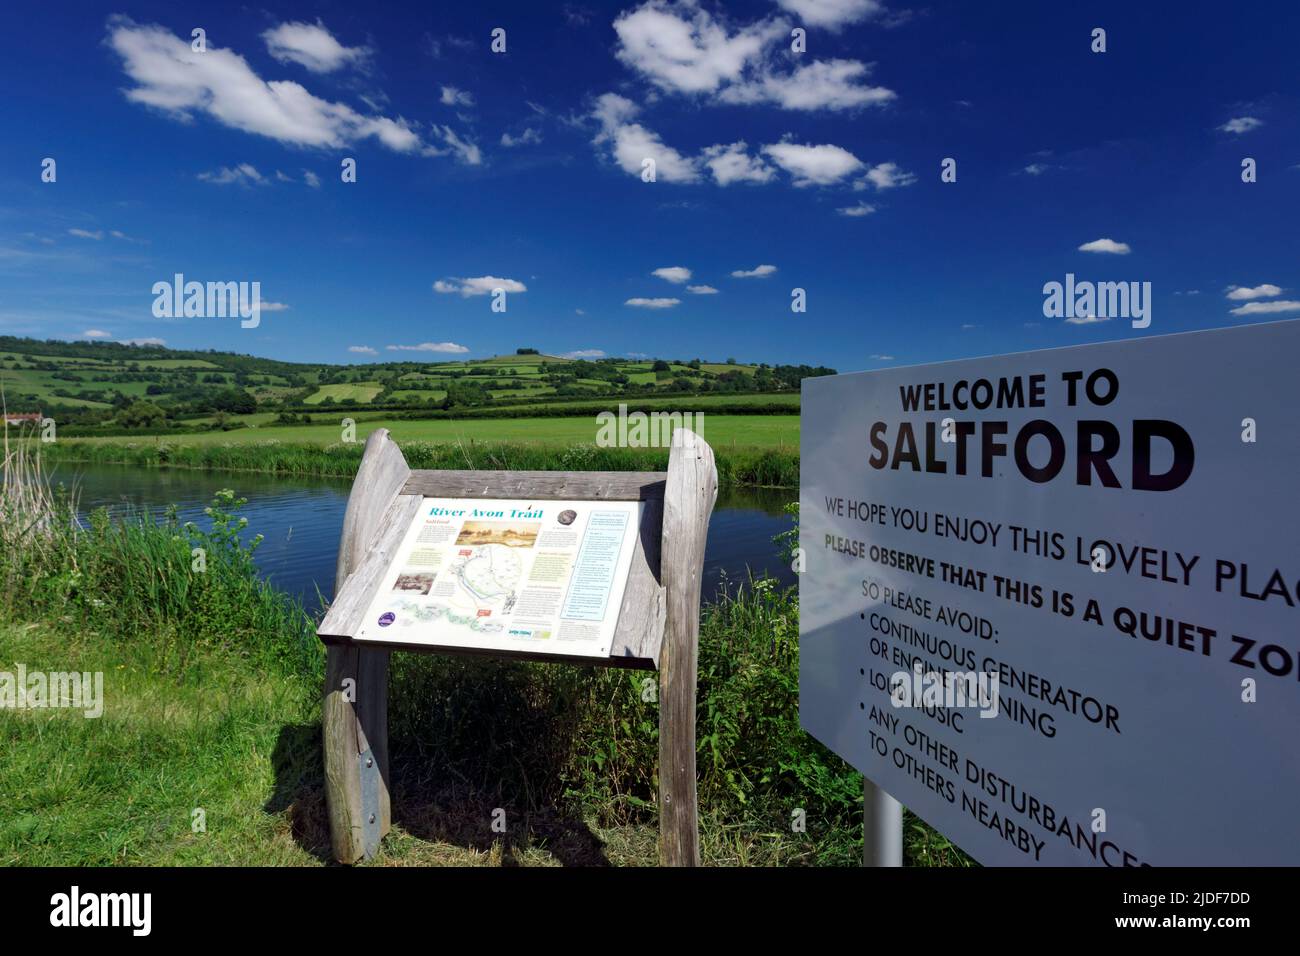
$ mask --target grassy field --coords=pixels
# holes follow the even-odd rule
[[[526,403],[544,397],[578,400],[603,396],[607,405],[620,400],[696,396],[704,405],[717,399],[746,401],[740,392],[761,393],[769,402],[797,404],[800,379],[833,371],[829,369],[780,365],[755,365],[616,358],[588,361],[538,354],[510,355],[446,362],[397,361],[341,365],[287,362],[234,353],[177,351],[158,346],[125,346],[119,343],[49,342],[0,335],[0,386],[7,390],[10,410],[53,412],[61,423],[98,424],[108,417],[119,417],[130,400],[151,402],[173,422],[220,410],[235,414],[250,411],[249,398],[262,410],[313,410],[327,403],[346,403],[352,409],[398,404],[434,409],[447,400],[458,409]]]
[[[314,393],[303,400],[304,404],[311,405],[319,404],[330,398],[336,402],[349,400],[367,404],[382,390],[383,386],[376,382],[358,382],[360,383],[325,385],[320,387]]]
[[[398,442],[417,441],[441,443],[479,441],[564,446],[596,441],[598,426],[594,417],[559,418],[414,420],[383,418],[356,420],[356,436],[359,441],[377,427],[387,427]],[[799,441],[799,419],[798,415],[711,415],[705,413],[702,434],[715,449],[797,449]],[[175,435],[148,435],[137,439],[118,437],[79,439],[120,444],[219,445],[275,441],[285,443],[326,445],[338,442],[342,434],[339,424],[304,426],[281,426]]]
[[[271,442],[182,445],[159,443],[124,443],[63,440],[38,447],[42,460],[50,464],[69,463],[121,464],[147,468],[181,468],[305,476],[352,478],[356,474],[365,444],[358,442],[324,445]],[[400,446],[409,466],[418,469],[657,471],[666,471],[669,453],[667,449],[600,448],[588,443],[569,446],[542,444],[471,442],[464,443],[404,441]],[[714,449],[720,488],[739,486],[794,488],[798,485],[799,463],[798,452],[780,449],[719,449]]]
[[[0,670],[101,672],[105,703],[98,719],[58,708],[0,711],[5,786],[0,787],[0,865],[313,865],[330,863],[322,773],[319,702],[324,655],[304,610],[258,577],[251,557],[259,540],[237,515],[241,503],[229,491],[218,494],[202,526],[96,512],[79,528],[70,523],[70,504],[30,490],[39,482],[8,480],[0,497]],[[610,669],[398,654],[392,660],[389,712],[394,828],[371,865],[653,865],[656,861],[657,709],[642,693],[647,674]],[[856,865],[861,847],[861,776],[799,729],[798,715],[798,605],[795,593],[758,580],[735,596],[713,595],[701,615],[697,728],[701,847],[704,863],[730,865]],[[905,828],[906,860],[914,865],[966,865],[964,854],[911,817]],[[497,807],[506,812],[506,833],[491,829]],[[797,809],[806,817],[806,832],[790,826]],[[195,569],[194,547],[206,554],[205,567]]]

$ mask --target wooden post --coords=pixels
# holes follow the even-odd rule
[[[352,863],[373,856],[383,835],[388,832],[391,822],[387,730],[388,650],[331,644],[328,648],[322,716],[326,795],[334,857],[342,863]],[[338,596],[351,573],[359,566],[380,526],[383,515],[410,475],[405,459],[385,428],[371,432],[348,500],[337,564],[335,592]]]
[[[696,701],[698,638],[702,571],[709,518],[717,495],[717,472],[711,447],[691,430],[677,428],[673,433],[665,490],[661,545],[661,577],[667,602],[665,633],[660,655],[659,752],[660,860],[664,866],[699,866],[696,760]]]

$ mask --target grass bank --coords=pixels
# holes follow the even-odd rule
[[[39,446],[42,456],[51,464],[76,462],[259,472],[297,476],[352,477],[356,472],[365,446],[360,436],[356,442],[323,445],[266,441],[190,444],[161,439],[98,441],[67,439]],[[440,443],[406,440],[398,442],[411,468],[428,469],[667,471],[668,449],[601,448],[591,444],[560,446],[544,444],[484,442]],[[799,477],[798,449],[735,449],[714,446],[720,485],[797,488]]]
[[[40,483],[7,476],[0,511],[0,670],[100,672],[104,683],[103,717],[91,720],[70,709],[0,710],[0,747],[6,755],[5,786],[0,789],[0,863],[28,865],[143,864],[320,864],[329,862],[319,722],[323,656],[303,609],[256,577],[251,561],[258,539],[237,515],[239,500],[222,492],[199,527],[166,515],[113,519],[98,511],[81,528],[72,523],[71,503],[31,489]],[[657,709],[640,672],[395,654],[389,683],[394,829],[373,865],[652,865],[656,860]],[[701,621],[698,750],[702,856],[712,864],[856,864],[861,848],[861,776],[798,728],[798,598],[766,581],[707,605]],[[940,836],[909,817],[905,851],[911,864],[961,864],[965,858]],[[497,807],[506,811],[507,833],[491,829]],[[798,809],[807,817],[802,833],[791,825]]]
[[[398,443],[419,442],[465,444],[476,442],[565,447],[596,441],[599,426],[594,415],[538,418],[522,417],[429,420],[367,414],[363,408],[356,410],[338,410],[330,423],[287,425],[264,424],[230,430],[148,434],[137,439],[142,443],[164,442],[172,446],[274,442],[325,446],[341,441],[343,418],[354,420],[357,441],[362,442],[371,430],[378,427],[388,428]],[[716,450],[755,451],[769,449],[798,450],[800,417],[796,414],[776,415],[716,415],[710,412],[704,416],[701,432]],[[120,434],[98,438],[68,434],[80,440],[122,442]],[[314,419],[323,416],[313,411]]]

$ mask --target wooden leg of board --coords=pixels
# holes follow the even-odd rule
[[[338,862],[353,863],[372,857],[391,824],[387,732],[387,684],[389,651],[338,645],[328,647],[325,691],[322,710],[326,796],[333,853]]]
[[[717,475],[712,450],[700,437],[683,428],[673,434],[665,491],[661,559],[661,576],[667,603],[665,634],[660,656],[660,749],[659,753],[660,859],[663,866],[699,866],[699,854],[696,764],[696,697],[699,615],[705,540],[709,519],[717,493]]]
[[[327,667],[322,714],[326,793],[334,858],[348,864],[372,857],[391,824],[387,730],[388,650],[332,644],[327,651]],[[381,524],[382,516],[411,474],[406,461],[386,429],[379,428],[369,435],[346,509],[336,569],[335,594],[341,592],[350,574],[360,565]]]

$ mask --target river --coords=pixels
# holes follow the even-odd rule
[[[203,511],[217,490],[228,487],[249,501],[239,513],[249,520],[245,536],[264,535],[255,557],[260,571],[278,587],[302,599],[309,608],[318,607],[317,588],[326,601],[331,600],[338,544],[351,479],[281,477],[267,474],[136,468],[129,466],[63,464],[54,471],[52,481],[74,487],[82,513],[104,505],[117,514],[146,508],[155,513],[175,504],[180,518],[208,527]],[[783,585],[794,584],[794,572],[780,558],[772,536],[793,526],[782,507],[797,496],[796,490],[734,489],[720,494],[711,519],[706,549],[702,594],[708,601],[726,581],[731,588],[747,580],[750,574],[775,576]]]

